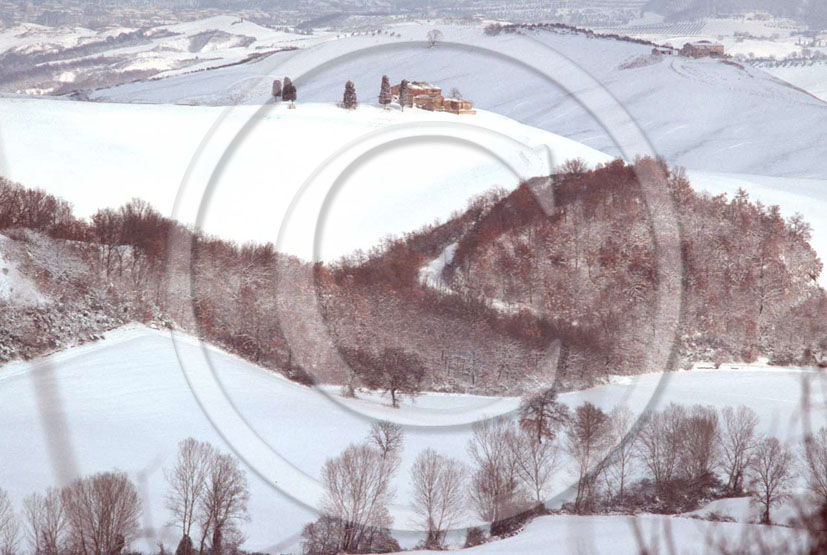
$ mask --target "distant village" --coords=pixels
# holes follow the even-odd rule
[[[387,109],[395,102],[403,111],[406,107],[441,112],[447,112],[457,114],[476,114],[471,101],[461,98],[458,91],[454,89],[449,97],[444,96],[440,87],[424,81],[409,81],[404,79],[398,84],[391,86],[388,76],[383,76],[379,90],[378,103]],[[294,108],[297,97],[296,87],[288,76],[282,80],[273,80],[272,95],[275,101],[290,102],[290,108]],[[355,109],[358,104],[355,86],[351,80],[345,84],[343,99],[339,105],[346,109]]]

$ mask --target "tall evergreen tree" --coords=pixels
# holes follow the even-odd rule
[[[403,112],[405,106],[412,106],[411,94],[408,87],[408,81],[404,79],[400,82],[399,99],[400,105]]]
[[[383,74],[382,78],[381,87],[379,97],[379,103],[387,109],[387,107],[391,102],[392,98],[391,89],[388,76]]]
[[[282,91],[282,101],[290,101],[290,107],[293,108],[294,107],[294,103],[297,97],[297,93],[296,88],[293,84],[289,77],[285,77],[283,86]]]
[[[352,81],[348,80],[345,85],[345,88],[343,98],[343,107],[347,109],[355,109],[358,103],[354,84]]]
[[[272,95],[277,102],[282,94],[282,82],[277,79],[273,81],[272,88]]]

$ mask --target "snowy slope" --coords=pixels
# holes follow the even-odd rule
[[[0,234],[0,302],[5,302],[14,305],[35,305],[46,302],[46,298],[41,293],[33,282],[19,271],[17,261],[10,258],[7,247],[11,242],[5,235]]]
[[[204,351],[194,339],[146,329],[134,326],[109,333],[106,340],[81,346],[29,363],[12,363],[0,368],[0,465],[3,469],[2,485],[17,504],[29,492],[66,481],[74,475],[115,468],[125,471],[139,484],[144,499],[145,527],[171,545],[175,533],[163,527],[169,518],[164,505],[163,467],[172,461],[178,440],[190,435],[228,448],[196,402],[189,384],[199,392],[215,375],[227,397],[253,432],[288,462],[288,466],[264,467],[261,477],[248,468],[251,485],[251,521],[245,525],[249,549],[292,550],[301,527],[312,518],[319,490],[314,484],[325,458],[364,438],[372,418],[385,418],[405,423],[406,442],[393,513],[397,530],[411,530],[407,474],[414,458],[425,446],[467,461],[465,448],[470,432],[468,424],[452,425],[466,418],[507,413],[517,407],[517,400],[429,393],[395,411],[387,406],[388,399],[374,395],[353,401],[300,386],[214,348],[206,349],[211,368],[203,364]],[[760,413],[761,429],[795,442],[802,433],[802,413],[798,402],[803,380],[811,380],[815,406],[823,406],[825,399],[820,377],[804,370],[751,367],[740,369],[681,372],[667,375],[649,374],[562,396],[563,401],[573,406],[587,400],[607,409],[621,403],[638,412],[654,397],[658,407],[670,402],[707,404],[719,407],[744,403]],[[561,535],[557,547],[567,554],[593,534],[590,522],[602,522],[598,548],[612,538],[621,545],[633,545],[627,519],[591,520],[554,517],[531,526],[541,536],[522,535],[510,541],[521,549],[542,549],[548,545],[546,534]],[[256,464],[258,452],[242,433],[228,435],[247,463]],[[574,476],[565,461],[555,478],[554,503],[559,503]],[[704,530],[695,521],[669,520],[677,527],[690,527],[688,545],[700,545]],[[281,479],[286,490],[308,483],[293,500],[271,486]],[[216,397],[209,397],[206,404],[213,417],[227,417]],[[510,543],[481,547],[482,552],[515,553]],[[813,426],[825,425],[825,414],[815,409],[811,415]],[[403,545],[412,545],[417,539],[401,531]],[[470,515],[465,525],[477,523]]]
[[[299,100],[338,102],[346,79],[354,80],[359,97],[374,102],[381,75],[388,74],[395,83],[402,78],[430,80],[450,91],[455,87],[479,107],[573,139],[613,155],[621,152],[612,138],[619,130],[602,128],[590,111],[584,109],[577,100],[594,91],[576,88],[567,92],[566,87],[581,83],[572,79],[561,60],[567,58],[599,82],[628,112],[645,133],[655,151],[665,155],[669,161],[698,170],[780,176],[827,178],[827,146],[821,139],[827,104],[757,69],[736,67],[716,60],[694,60],[678,57],[651,58],[649,46],[612,40],[548,32],[533,32],[525,36],[505,34],[495,37],[486,36],[480,27],[443,26],[444,43],[429,49],[421,44],[429,26],[406,25],[393,28],[402,37],[349,37],[296,52],[278,54],[258,62],[192,75],[126,85],[94,93],[96,98],[115,101],[169,103],[258,104],[267,100],[272,79],[283,75],[302,76],[299,86]],[[350,54],[320,67],[321,62],[350,47],[376,47],[373,51]],[[547,78],[526,67],[523,62],[538,60],[552,70]],[[514,53],[510,60],[495,52]]]
[[[567,515],[543,517],[529,523],[524,531],[512,537],[462,551],[471,554],[569,555],[603,554],[622,555],[637,555],[646,549],[648,553],[669,553],[684,555],[704,555],[711,552],[710,542],[725,540],[739,547],[741,538],[748,537],[751,542],[758,536],[770,545],[780,541],[786,546],[791,541],[801,545],[802,538],[793,529],[729,523],[712,523],[684,518],[647,515],[635,517],[617,516],[600,516],[580,517]],[[413,551],[411,555],[419,555],[441,553],[433,551]],[[638,540],[635,535],[635,526],[640,532],[642,540]],[[747,543],[744,547],[752,546],[755,550],[754,544]],[[750,549],[743,553],[753,553]]]
[[[827,102],[827,61],[819,61],[777,62],[756,64],[763,70],[772,75],[804,90]]]
[[[222,15],[190,22],[154,27],[149,29],[109,28],[98,30],[69,27],[49,27],[27,23],[0,30],[0,54],[38,56],[29,64],[26,58],[12,57],[16,69],[7,73],[0,71],[0,91],[32,94],[61,94],[77,89],[86,90],[135,80],[195,72],[237,63],[283,49],[304,48],[336,37],[324,32],[308,35],[273,30],[233,16]]]
[[[464,208],[469,197],[495,187],[515,187],[521,179],[550,172],[549,166],[577,156],[596,163],[609,157],[570,140],[486,112],[466,117],[418,110],[387,111],[365,105],[352,112],[329,105],[299,104],[296,110],[270,105],[261,110],[251,106],[228,109],[209,107],[123,105],[70,102],[42,99],[0,98],[0,173],[29,187],[39,187],[70,200],[80,216],[89,216],[100,208],[117,206],[139,196],[169,216],[180,192],[182,209],[174,215],[183,221],[196,222],[201,207],[203,229],[237,241],[277,242],[279,227],[291,214],[280,248],[311,260],[316,220],[320,220],[320,258],[327,259],[374,246],[383,236],[410,231]],[[328,190],[334,191],[325,212],[319,213]],[[306,184],[307,188],[295,207],[289,205]],[[212,196],[201,196],[212,177]],[[534,149],[547,145],[550,152]]]

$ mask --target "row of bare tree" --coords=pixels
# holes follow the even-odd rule
[[[128,552],[129,544],[139,536],[142,503],[135,486],[125,473],[117,472],[104,472],[76,480],[64,488],[49,488],[43,493],[34,493],[23,500],[22,512],[17,515],[7,493],[0,489],[0,555],[17,555],[23,552],[26,541],[32,555],[118,555]],[[247,518],[247,503],[249,496],[246,476],[237,459],[216,449],[208,443],[189,438],[180,443],[175,464],[165,472],[169,486],[167,501],[175,524],[183,533],[175,555],[231,555],[237,553],[244,538],[238,525]],[[160,552],[165,553],[164,546],[160,545]],[[196,538],[198,545],[194,545],[192,537]]]
[[[27,535],[31,551],[36,555],[59,555],[63,554],[92,555],[108,555],[119,554],[138,535],[141,510],[141,502],[136,488],[125,474],[117,472],[105,472],[78,479],[62,489],[50,488],[44,494],[36,493],[24,498],[21,516],[16,514],[7,494],[0,489],[0,554],[5,555],[16,555],[22,552],[23,538]]]
[[[791,490],[803,471],[811,492],[827,507],[827,428],[807,436],[798,454],[775,438],[759,434],[757,413],[743,406],[718,411],[711,407],[671,405],[638,419],[626,408],[616,408],[608,413],[588,402],[571,410],[557,402],[552,392],[523,401],[518,420],[502,417],[475,423],[467,449],[472,467],[429,448],[419,453],[410,470],[411,503],[425,537],[422,548],[444,549],[447,533],[462,523],[471,507],[480,519],[490,523],[492,537],[514,533],[529,517],[544,513],[563,453],[568,456],[575,480],[572,490],[573,501],[563,508],[578,515],[604,511],[686,512],[716,498],[751,495],[761,509],[761,522],[771,524],[771,509],[789,498]],[[305,555],[381,552],[399,549],[388,530],[393,523],[388,508],[394,496],[392,481],[399,467],[403,438],[402,429],[392,423],[375,423],[366,442],[349,446],[342,454],[327,461],[321,473],[326,494],[320,507],[324,516],[303,529],[303,546]],[[479,529],[470,530],[466,543],[472,545],[472,535],[482,535]]]

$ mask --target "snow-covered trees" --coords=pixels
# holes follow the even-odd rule
[[[392,100],[391,88],[388,76],[383,74],[381,82],[380,91],[378,98],[379,103],[386,109],[387,109]]]
[[[282,82],[277,79],[273,81],[271,93],[277,103],[281,99],[282,91]]]
[[[444,456],[429,448],[420,453],[411,469],[411,481],[413,488],[413,506],[427,535],[425,543],[426,549],[443,549],[446,532],[459,522],[466,509],[467,471],[461,462]]]
[[[352,81],[348,80],[345,85],[345,90],[344,90],[342,106],[346,109],[355,109],[358,103],[357,100],[356,92],[354,83]]]
[[[68,539],[72,551],[86,555],[106,555],[119,554],[137,535],[141,511],[141,504],[136,488],[125,474],[116,472],[102,472],[86,478],[79,478],[62,490],[62,499],[68,522]]]
[[[773,437],[768,437],[760,440],[757,444],[749,465],[751,487],[754,491],[754,498],[762,509],[762,523],[771,525],[771,508],[788,498],[790,485],[795,475],[795,458],[792,452]]]

